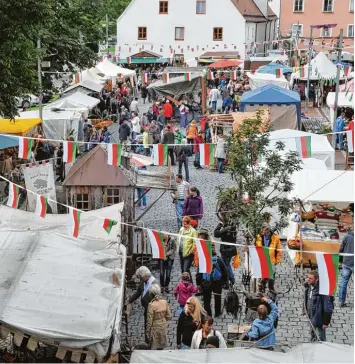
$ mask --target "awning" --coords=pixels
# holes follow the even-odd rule
[[[152,57],[146,57],[142,58],[131,58],[130,63],[131,64],[152,64],[157,63],[155,64],[169,63],[169,58],[157,58],[159,59]],[[127,64],[129,63],[126,57],[121,59],[119,59],[117,63],[120,64]]]
[[[221,60],[216,62],[215,62],[209,65],[209,68],[228,68],[237,67],[243,63],[242,61],[234,60]]]
[[[33,128],[41,123],[41,119],[39,118],[15,118],[14,120],[8,119],[0,119],[0,133],[5,134],[13,134],[17,135],[24,136]]]

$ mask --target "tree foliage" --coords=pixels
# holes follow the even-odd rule
[[[219,189],[218,199],[220,212],[225,220],[243,230],[245,236],[250,243],[254,242],[265,219],[266,214],[272,214],[272,229],[279,231],[288,225],[288,216],[293,207],[293,201],[287,198],[287,193],[294,189],[290,178],[294,172],[302,169],[297,153],[292,151],[286,152],[283,142],[277,142],[275,150],[271,150],[269,146],[270,142],[270,124],[264,124],[262,117],[262,111],[257,111],[255,118],[245,120],[229,138],[229,168],[235,185],[225,189]]]
[[[104,40],[105,34],[103,24],[107,13],[111,19],[117,19],[129,2],[128,0],[20,0],[14,1],[0,0],[0,68],[1,72],[0,83],[0,115],[14,116],[16,112],[14,97],[29,93],[38,94],[37,67],[37,59],[38,53],[42,60],[47,60],[51,62],[51,68],[43,71],[55,72],[51,74],[43,73],[43,88],[50,91],[53,86],[53,76],[57,72],[72,71],[93,66],[97,60],[98,43]],[[36,49],[38,37],[42,43],[40,53]]]

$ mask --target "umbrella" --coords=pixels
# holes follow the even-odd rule
[[[222,60],[215,62],[209,65],[208,67],[211,68],[226,68],[237,67],[243,63],[242,61],[234,60]]]
[[[150,157],[138,154],[133,154],[132,153],[130,162],[137,167],[141,167],[154,165],[153,164],[153,159]]]
[[[281,69],[283,73],[284,74],[288,73],[292,73],[292,68],[289,67],[275,62],[271,62],[271,63],[260,67],[255,71],[258,73],[264,73],[271,74],[275,75],[276,69]]]

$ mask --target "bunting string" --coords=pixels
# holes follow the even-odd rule
[[[175,233],[168,232],[164,231],[159,231],[152,229],[138,226],[134,224],[121,222],[116,222],[121,225],[128,226],[148,232],[149,231],[155,231],[160,234],[164,234],[175,237],[178,239],[185,239],[186,236]],[[66,207],[69,211],[69,213],[84,214],[87,212],[59,202],[53,199],[47,198],[47,200],[61,206]],[[20,189],[25,190],[29,193],[33,194],[37,196],[42,196],[37,193],[22,186],[18,185],[14,183],[2,176],[0,176],[1,179],[7,182],[11,185],[12,184],[16,189]],[[234,246],[237,247],[246,247],[246,244],[225,242],[221,241],[211,240],[209,241],[214,244]],[[331,253],[316,251],[308,251],[302,250],[303,253],[326,254],[338,254],[344,256],[354,256],[354,254],[348,253]],[[287,251],[290,249],[280,248],[282,249],[267,248],[271,250],[283,251]],[[96,216],[100,220],[104,221],[108,219],[106,218]],[[202,238],[197,240],[203,240]]]

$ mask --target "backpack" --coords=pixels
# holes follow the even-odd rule
[[[222,271],[221,273],[220,265],[218,263],[218,259],[217,261],[213,266],[211,276],[212,281],[217,281],[221,280],[222,276]]]

